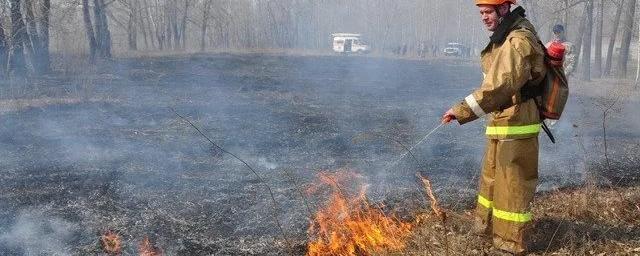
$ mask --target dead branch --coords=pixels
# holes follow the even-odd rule
[[[267,189],[270,195],[274,210],[274,215],[273,217],[277,225],[284,240],[287,244],[289,250],[292,252],[292,246],[287,238],[287,236],[280,222],[278,217],[279,207],[271,188],[265,181],[257,172],[254,168],[253,168],[245,161],[234,154],[226,150],[218,145],[214,142],[206,135],[194,124],[188,119],[179,114],[174,108],[170,107],[174,114],[187,123],[193,128],[212,145],[224,153],[228,154],[244,164],[254,175]]]
[[[431,208],[434,212],[441,220],[444,224],[446,220],[446,214],[444,210],[440,207],[438,202],[436,198],[433,193],[431,183],[428,178],[423,176],[418,172],[417,171],[416,176],[416,177],[420,179],[422,182],[427,194],[431,200]]]
[[[611,104],[607,105],[604,106],[603,115],[602,125],[603,129],[603,138],[604,148],[605,158],[607,166],[608,169],[611,170],[610,159],[609,161],[608,152],[607,142],[606,131],[606,119],[609,112],[615,105],[619,99],[619,97],[616,97]]]
[[[546,255],[551,246],[552,243],[556,235],[559,230],[561,225],[562,225],[562,221],[561,223],[559,223],[554,232],[543,254],[544,255]]]
[[[582,1],[577,1],[573,3],[567,7],[565,8],[559,9],[553,12],[554,15],[560,12],[562,12],[568,9],[570,9],[575,6],[581,3],[586,2],[585,0],[580,0]]]

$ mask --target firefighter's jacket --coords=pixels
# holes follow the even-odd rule
[[[519,139],[536,137],[540,129],[540,115],[535,102],[531,99],[522,102],[521,89],[524,85],[536,86],[541,82],[547,72],[544,62],[544,52],[532,24],[526,19],[519,15],[512,15],[510,23],[504,25],[505,19],[491,37],[491,41],[481,54],[481,65],[484,78],[480,87],[458,104],[453,107],[453,111],[459,123],[463,124],[487,115],[487,121],[486,136],[491,139]]]

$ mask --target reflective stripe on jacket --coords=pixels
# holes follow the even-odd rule
[[[540,84],[546,73],[546,68],[544,62],[544,53],[542,47],[539,43],[535,30],[527,19],[520,17],[513,25],[505,40],[500,44],[491,42],[481,53],[481,64],[484,78],[480,87],[453,108],[454,113],[459,123],[463,124],[487,115],[487,125],[486,136],[493,139],[514,139],[535,137],[540,131],[540,118],[538,110],[533,99],[521,103],[520,89],[526,84]]]

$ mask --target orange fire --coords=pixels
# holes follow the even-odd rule
[[[158,247],[154,246],[150,240],[146,235],[143,240],[140,242],[139,247],[139,256],[163,256],[162,252]]]
[[[110,255],[120,255],[122,252],[122,244],[120,236],[115,232],[111,230],[108,230],[102,234],[100,239],[104,252]]]
[[[381,207],[369,204],[365,196],[366,186],[359,186],[359,192],[354,196],[349,196],[344,188],[339,184],[353,184],[355,178],[360,177],[347,170],[341,170],[334,174],[322,173],[318,176],[321,184],[330,188],[331,193],[325,206],[319,209],[315,215],[308,230],[308,234],[311,241],[308,245],[307,255],[364,255],[383,250],[398,251],[406,247],[405,240],[410,234],[412,225],[401,221],[393,216],[388,216],[382,211]],[[319,187],[313,187],[313,191],[317,191]]]

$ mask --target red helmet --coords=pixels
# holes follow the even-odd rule
[[[475,4],[478,5],[499,5],[508,2],[512,4],[516,4],[516,0],[475,0]]]

